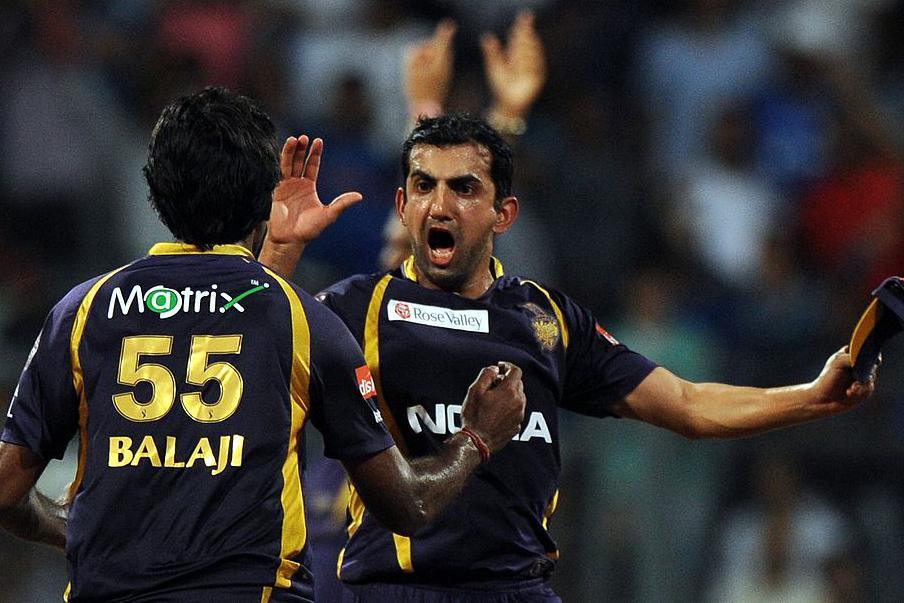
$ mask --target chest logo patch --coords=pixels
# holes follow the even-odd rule
[[[387,317],[389,321],[404,321],[434,327],[481,333],[489,333],[488,310],[457,310],[441,307],[419,304],[391,299],[387,305]]]
[[[548,314],[538,305],[531,303],[527,303],[522,306],[532,314],[531,323],[534,333],[536,339],[543,349],[547,351],[553,350],[556,346],[560,338],[560,331],[558,322],[555,317]]]

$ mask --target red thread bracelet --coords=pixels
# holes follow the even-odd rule
[[[469,437],[477,449],[481,457],[481,462],[484,463],[488,461],[490,457],[490,450],[486,443],[482,439],[482,438],[469,427],[464,427],[459,431]]]

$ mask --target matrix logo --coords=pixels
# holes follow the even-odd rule
[[[180,291],[161,285],[157,285],[145,290],[139,285],[133,286],[126,296],[121,288],[117,287],[112,291],[108,308],[107,318],[112,319],[118,309],[122,315],[127,315],[132,309],[133,304],[139,313],[143,313],[147,309],[159,315],[161,319],[171,318],[179,313],[219,312],[224,313],[231,309],[244,313],[244,308],[239,302],[249,296],[270,287],[268,283],[261,284],[256,280],[251,280],[251,288],[235,296],[218,290],[218,284],[212,284],[208,290],[195,290],[188,286]]]

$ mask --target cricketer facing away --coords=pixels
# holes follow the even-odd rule
[[[152,135],[145,172],[153,206],[178,242],[156,244],[146,257],[75,287],[49,314],[19,381],[0,442],[0,524],[15,534],[66,550],[68,573],[67,601],[239,602],[310,601],[313,593],[302,496],[303,427],[309,419],[323,434],[326,456],[341,459],[369,512],[396,534],[411,534],[429,523],[460,491],[472,471],[520,432],[525,403],[518,366],[494,361],[448,401],[457,402],[468,391],[459,413],[466,428],[433,448],[435,454],[407,462],[390,438],[375,402],[376,388],[360,349],[340,319],[310,296],[256,261],[250,250],[261,240],[281,168],[273,123],[252,101],[220,88],[210,88],[165,107]],[[70,490],[70,506],[52,502],[32,488],[50,458],[60,458],[75,433],[80,437],[78,469]],[[319,156],[315,151],[303,175],[316,181]],[[356,193],[336,199],[334,207],[356,200]]]
[[[641,420],[692,438],[743,436],[838,413],[861,403],[874,390],[874,378],[863,384],[852,380],[849,355],[843,349],[830,357],[819,377],[807,384],[767,389],[685,381],[616,341],[586,309],[562,293],[528,279],[506,275],[499,260],[492,256],[494,237],[508,231],[518,216],[519,202],[511,193],[512,153],[498,133],[481,120],[459,114],[420,120],[401,150],[404,185],[396,192],[396,210],[411,239],[411,256],[398,269],[382,274],[352,276],[316,296],[345,322],[362,347],[375,382],[381,413],[399,448],[411,459],[436,453],[464,422],[457,396],[478,368],[500,357],[522,367],[527,406],[523,425],[512,443],[473,475],[456,501],[414,534],[400,534],[379,524],[362,491],[352,493],[347,543],[338,561],[340,577],[349,587],[352,601],[559,601],[545,583],[559,554],[546,525],[557,504],[560,465],[557,409],[563,408],[594,417],[614,416]],[[318,204],[314,195],[303,194],[299,177],[285,176],[275,192],[273,210],[260,260],[282,275],[292,274],[304,248],[342,209]],[[309,139],[291,137],[283,148],[283,165],[301,160]]]

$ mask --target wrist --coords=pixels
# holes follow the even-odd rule
[[[490,459],[491,453],[490,448],[479,434],[469,427],[466,426],[461,429],[459,433],[463,434],[470,439],[471,443],[476,449],[480,455],[481,459],[481,463],[485,463]]]
[[[416,120],[423,116],[431,118],[441,115],[443,111],[441,102],[434,99],[423,99],[419,100],[413,100],[408,103],[409,115],[415,120]]]
[[[285,278],[292,279],[296,267],[303,253],[306,243],[296,242],[277,243],[268,237],[265,240],[257,260],[261,263]]]
[[[495,106],[487,113],[487,120],[489,124],[501,134],[506,135],[518,136],[524,133],[527,127],[525,117],[526,112],[516,109],[508,108],[501,106]]]

